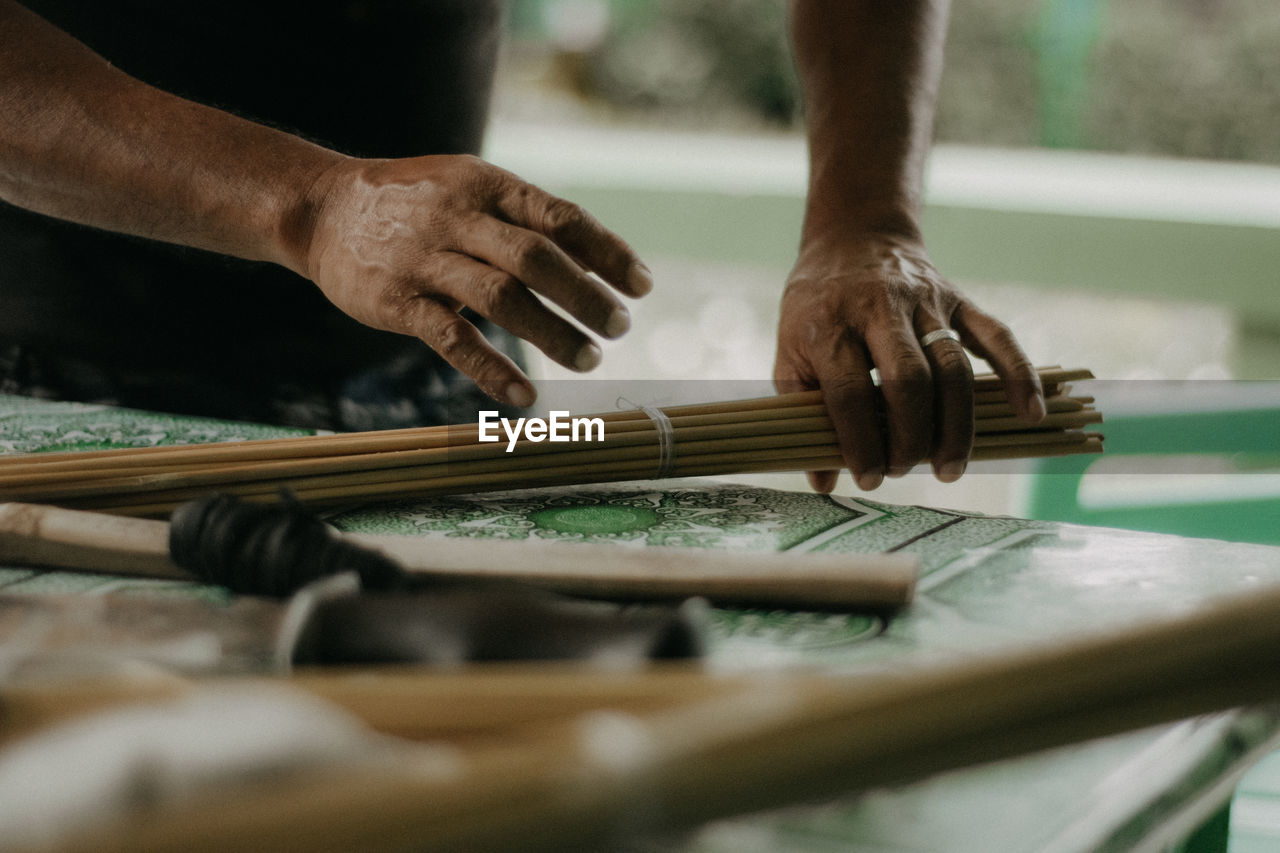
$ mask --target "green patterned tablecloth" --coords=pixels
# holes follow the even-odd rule
[[[684,480],[506,492],[353,508],[330,519],[339,529],[411,536],[606,542],[625,548],[677,546],[714,549],[850,552],[906,551],[921,555],[924,570],[915,603],[897,615],[715,609],[709,665],[724,669],[822,665],[845,672],[898,669],[1079,634],[1152,614],[1191,609],[1211,597],[1280,583],[1280,548],[1072,526],[704,481]],[[1221,714],[961,771],[892,790],[873,790],[837,803],[709,825],[681,847],[700,853],[739,851],[948,851],[1163,850],[1222,805],[1239,775],[1266,751],[1280,727],[1280,710],[1268,708]],[[297,434],[263,427],[0,397],[0,448],[7,452],[213,441]],[[0,593],[36,596],[50,592],[119,592],[201,599],[216,607],[235,607],[220,591],[195,586],[11,568],[0,569]]]

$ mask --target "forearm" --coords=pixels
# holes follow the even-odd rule
[[[305,261],[309,187],[341,156],[290,135],[160,91],[131,78],[85,47],[11,0],[0,0],[0,198],[28,209],[98,227],[284,265],[301,272]]]
[[[921,197],[921,177],[932,136],[932,117],[940,72],[948,0],[792,0],[792,31],[798,72],[804,92],[805,118],[810,147],[810,182],[804,229],[804,243],[824,242],[855,231],[881,231],[916,238]]]

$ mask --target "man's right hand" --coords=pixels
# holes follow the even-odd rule
[[[627,244],[581,209],[473,156],[442,155],[396,160],[342,159],[324,170],[286,233],[294,235],[299,271],[313,280],[336,306],[365,325],[418,337],[495,399],[516,405],[530,405],[536,395],[528,377],[458,312],[467,307],[536,346],[556,362],[582,372],[598,365],[601,350],[583,331],[545,306],[536,296],[550,300],[592,332],[613,339],[628,330],[631,317],[616,292],[637,298],[652,289],[652,275]]]

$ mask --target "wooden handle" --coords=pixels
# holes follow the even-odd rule
[[[168,537],[169,526],[167,522],[125,518],[104,514],[69,510],[43,505],[16,503],[0,503],[0,564],[20,566],[38,566],[165,578],[191,579],[191,575],[178,568],[169,558]]]
[[[450,580],[513,581],[562,593],[621,598],[677,598],[701,595],[719,602],[743,602],[800,607],[897,607],[910,602],[919,570],[919,558],[903,554],[792,554],[785,552],[726,552],[707,549],[633,548],[605,545],[494,541],[346,534],[352,542],[382,551],[416,574]],[[156,577],[190,579],[168,556],[168,523],[39,505],[0,503],[0,563]]]

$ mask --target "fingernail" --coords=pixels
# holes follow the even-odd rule
[[[937,477],[941,482],[950,483],[957,481],[965,472],[967,465],[964,461],[950,461],[941,465],[937,471]]]
[[[1029,410],[1030,416],[1033,422],[1038,422],[1046,416],[1047,411],[1045,402],[1043,396],[1037,393],[1033,395],[1029,403]]]
[[[879,470],[871,470],[855,476],[855,480],[859,488],[864,491],[871,491],[879,487],[883,481],[883,472]]]
[[[532,405],[536,398],[535,392],[527,386],[520,383],[510,383],[506,389],[506,398],[509,403],[514,406],[524,408]]]
[[[636,263],[631,266],[627,276],[627,284],[630,291],[637,296],[642,296],[650,292],[653,288],[654,284],[652,273],[643,263]]]
[[[596,345],[590,342],[583,345],[576,354],[573,361],[573,366],[577,371],[584,372],[590,371],[599,365],[602,360],[602,350]]]
[[[911,471],[911,467],[893,467],[889,469],[887,476],[891,478],[900,478],[906,476]]]
[[[605,335],[610,338],[616,338],[627,332],[631,326],[631,320],[630,315],[625,307],[619,306],[612,311],[605,324],[604,331]]]

